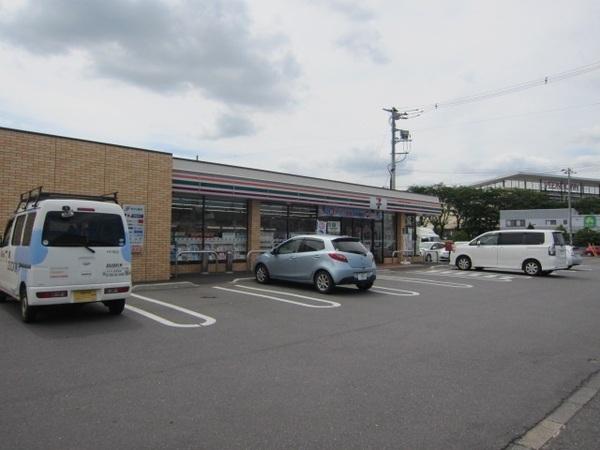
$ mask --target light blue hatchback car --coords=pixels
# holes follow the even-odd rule
[[[313,284],[320,293],[330,293],[337,285],[354,284],[361,290],[367,290],[371,288],[376,278],[376,265],[373,256],[357,238],[346,236],[320,235],[305,235],[294,237],[284,242],[270,251],[262,254],[257,259],[253,269],[258,283],[267,283],[272,279],[309,283]]]

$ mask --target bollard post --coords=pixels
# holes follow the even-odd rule
[[[233,252],[229,251],[227,251],[226,254],[226,273],[233,273]]]
[[[202,274],[205,275],[209,273],[209,257],[208,253],[203,253],[202,256]]]

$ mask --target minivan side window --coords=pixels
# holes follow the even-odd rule
[[[484,236],[477,240],[477,244],[480,245],[497,245],[498,243],[498,233],[488,235]]]
[[[523,233],[500,233],[499,241],[499,245],[522,245],[523,243]]]
[[[555,245],[564,246],[565,244],[564,236],[562,232],[554,232],[552,233],[554,242]]]
[[[29,246],[31,241],[33,226],[35,220],[36,214],[35,212],[34,212],[27,215],[27,218],[25,223],[23,235],[21,245],[24,246]]]
[[[527,233],[525,234],[524,235],[524,244],[529,245],[539,245],[543,244],[545,239],[544,234],[545,233]]]
[[[21,243],[21,237],[26,217],[25,215],[20,215],[22,216],[17,217],[13,233],[11,245],[15,246],[19,246]]]

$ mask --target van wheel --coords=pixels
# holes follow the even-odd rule
[[[314,284],[317,290],[321,293],[327,294],[331,292],[334,288],[334,282],[331,276],[327,272],[323,270],[319,270],[315,275],[314,280]]]
[[[22,321],[26,323],[30,323],[34,321],[37,315],[37,308],[29,305],[27,297],[27,292],[25,288],[22,288],[20,293],[21,311],[21,315]]]
[[[124,309],[125,303],[125,299],[117,299],[119,300],[114,300],[105,302],[105,304],[108,308],[109,310],[109,314],[114,315],[118,315],[122,313]]]
[[[430,263],[432,262],[432,258],[431,254],[427,254],[425,258],[425,262]]]
[[[471,261],[469,257],[464,255],[457,258],[456,262],[456,266],[461,270],[470,270],[472,265]]]
[[[541,266],[539,262],[535,260],[531,259],[530,260],[526,260],[523,264],[523,270],[527,275],[532,276],[536,276],[541,274]]]
[[[258,283],[265,284],[269,283],[270,279],[269,273],[267,267],[263,264],[259,264],[256,266],[255,273],[255,277]]]

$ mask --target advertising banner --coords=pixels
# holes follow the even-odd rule
[[[145,229],[145,205],[136,205],[124,204],[123,208],[127,223],[132,251],[132,253],[141,253],[143,249]]]

